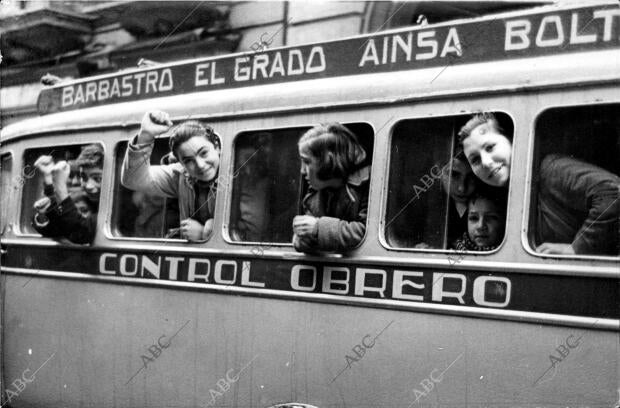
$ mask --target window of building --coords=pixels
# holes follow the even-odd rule
[[[178,199],[151,195],[128,189],[121,184],[121,170],[127,147],[127,142],[122,142],[117,145],[116,154],[116,177],[113,212],[112,223],[114,235],[127,237],[148,238],[180,238],[179,225],[180,225]],[[169,152],[168,138],[159,138],[155,140],[150,160],[150,165],[165,165],[177,162]]]
[[[235,140],[235,152],[231,209],[229,229],[231,239],[235,241],[282,243],[291,243],[293,235],[292,226],[293,217],[301,213],[302,200],[308,189],[306,181],[302,179],[300,172],[300,161],[297,143],[300,138],[311,127],[295,127],[297,128],[274,129],[240,133]],[[371,163],[373,140],[373,132],[370,125],[362,123],[345,124],[359,139],[367,153],[367,164]]]
[[[499,246],[503,238],[506,208],[505,197],[507,189],[489,189],[474,176],[458,142],[458,133],[463,125],[470,119],[471,115],[454,116],[404,120],[397,123],[394,128],[391,143],[390,165],[387,196],[387,209],[384,222],[385,236],[388,245],[397,248],[430,249],[458,249],[457,243],[478,243],[475,250],[489,250]],[[512,135],[514,126],[508,115],[501,113],[495,113],[498,122],[507,134]],[[490,231],[478,237],[474,225],[479,220]],[[489,213],[491,222],[485,223],[481,211]],[[475,206],[471,215],[468,211],[470,204]],[[496,232],[491,236],[490,229],[494,227]],[[470,222],[472,226],[472,234],[468,233]],[[499,227],[491,223],[500,223]]]
[[[619,256],[620,180],[620,104],[555,108],[544,111],[536,120],[535,137],[536,146],[533,167],[533,180],[528,233],[531,248],[539,253],[572,255],[571,250],[577,255],[602,255]]]
[[[103,147],[98,144],[88,144],[30,149],[26,150],[24,157],[24,167],[21,173],[19,183],[23,185],[23,190],[20,223],[21,231],[27,233],[38,233],[32,224],[36,212],[35,205],[42,204],[44,200],[50,199],[49,204],[51,208],[60,206],[54,196],[46,197],[44,191],[44,182],[41,172],[35,169],[35,162],[42,156],[48,156],[52,158],[52,163],[56,164],[61,161],[66,161],[68,165],[67,186],[67,192],[79,213],[86,218],[90,214],[97,214],[101,187],[101,179],[103,164]],[[85,148],[87,153],[84,159],[96,162],[96,166],[86,171],[78,166],[78,158]],[[99,156],[89,154],[95,151],[99,152]]]

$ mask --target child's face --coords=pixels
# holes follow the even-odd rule
[[[499,245],[503,234],[505,220],[492,201],[484,198],[479,198],[474,201],[470,201],[468,209],[468,234],[471,240],[478,246],[495,246]]]
[[[81,201],[77,201],[74,203],[78,212],[83,218],[87,218],[91,216],[92,212],[88,204],[84,201],[80,200]]]
[[[444,191],[448,192],[451,198],[460,203],[467,204],[469,198],[474,191],[475,186],[474,181],[474,176],[469,165],[458,159],[454,159],[451,166],[448,171],[442,171],[441,180]]]
[[[80,183],[82,188],[89,198],[94,201],[98,201],[100,193],[102,176],[102,169],[95,167],[91,168],[81,167],[80,170]]]
[[[324,181],[318,178],[319,164],[318,158],[312,155],[307,149],[305,145],[299,145],[299,152],[301,160],[301,174],[307,181],[311,187],[317,190],[320,190],[327,187],[327,183]]]
[[[183,143],[177,148],[176,155],[190,176],[198,180],[207,182],[214,180],[218,173],[220,161],[220,151],[214,145],[214,144],[202,136],[194,136]]]
[[[469,137],[463,140],[463,149],[475,175],[482,181],[493,186],[503,186],[507,185],[510,174],[512,145],[510,141],[503,135],[494,130],[493,127],[487,124],[483,124],[473,129]]]

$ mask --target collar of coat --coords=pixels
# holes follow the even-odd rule
[[[346,182],[345,187],[347,194],[352,202],[356,202],[358,200],[354,190],[354,188],[359,187],[364,183],[369,181],[370,175],[370,166],[366,166],[359,169],[350,175],[349,176]]]

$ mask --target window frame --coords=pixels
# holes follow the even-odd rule
[[[6,196],[11,197],[10,193],[12,188],[14,189],[14,181],[15,155],[13,150],[8,150],[0,154],[0,178],[5,168],[1,166],[3,162],[7,157],[10,161],[10,170],[8,173],[8,182],[7,189],[3,190],[0,185],[0,194],[7,193]],[[13,224],[11,221],[12,215],[11,210],[11,206],[7,205],[5,211],[0,207],[0,237],[5,235],[9,228]],[[19,192],[18,197],[21,197],[21,193],[23,189],[23,184],[17,189]],[[4,211],[5,218],[2,220],[2,211]],[[7,204],[11,204],[11,200],[7,198]]]
[[[101,224],[102,203],[101,198],[104,194],[106,183],[106,163],[108,154],[105,142],[101,139],[93,141],[89,139],[84,142],[78,139],[77,143],[51,146],[49,145],[41,145],[24,148],[21,158],[22,169],[28,164],[26,161],[26,154],[32,150],[51,149],[52,152],[66,148],[68,146],[77,146],[82,147],[93,144],[97,144],[101,146],[103,150],[104,158],[102,172],[102,178],[100,190],[100,195],[99,210],[97,214],[97,229]],[[29,237],[48,240],[57,243],[58,245],[73,246],[85,246],[82,244],[76,244],[64,239],[56,239],[49,237],[42,236],[37,232],[27,232],[23,227],[22,220],[23,212],[25,208],[23,204],[24,196],[24,187],[26,184],[25,182],[20,191],[18,202],[17,226],[14,230],[16,237]],[[67,137],[74,133],[82,134],[83,131],[93,129],[77,129],[77,130],[61,133],[62,136]],[[53,133],[41,136],[55,137],[56,133]]]
[[[620,254],[616,256],[598,255],[586,255],[544,254],[536,251],[530,244],[529,238],[530,232],[536,232],[530,230],[531,221],[535,218],[535,209],[532,208],[532,201],[534,197],[534,161],[538,146],[538,136],[536,132],[536,128],[542,115],[552,110],[571,109],[617,105],[620,109],[620,100],[614,101],[599,101],[592,103],[587,103],[569,104],[563,105],[559,104],[549,105],[534,112],[533,119],[530,123],[530,138],[527,153],[527,163],[525,192],[523,200],[523,214],[521,228],[521,242],[522,246],[527,253],[539,259],[556,261],[593,260],[613,262],[618,262],[620,259]]]
[[[454,249],[421,248],[403,247],[396,247],[389,244],[386,234],[387,226],[388,196],[390,184],[390,170],[392,166],[392,148],[394,140],[395,127],[404,121],[421,120],[440,120],[443,118],[466,117],[481,112],[480,110],[468,110],[449,114],[440,113],[431,115],[398,117],[394,120],[390,127],[387,140],[387,148],[385,164],[383,171],[386,182],[384,182],[381,190],[382,196],[378,227],[379,231],[378,237],[381,245],[385,250],[411,253],[433,255],[441,254],[448,255],[458,254],[460,256],[468,255],[483,256],[487,257],[495,254],[499,252],[504,248],[509,232],[509,220],[511,220],[512,215],[511,205],[515,200],[511,200],[512,192],[512,183],[509,184],[507,194],[506,220],[505,225],[504,236],[500,244],[494,249],[490,251],[461,251]],[[501,113],[511,120],[513,127],[513,134],[511,158],[511,166],[510,179],[514,174],[514,168],[513,166],[516,148],[514,148],[515,142],[514,134],[517,127],[517,122],[514,116],[505,109],[495,108],[487,108],[482,111],[486,112]]]
[[[233,193],[232,182],[227,187],[226,201],[224,204],[222,231],[222,236],[225,242],[232,245],[239,245],[257,247],[265,247],[265,249],[273,249],[293,248],[292,242],[241,241],[234,241],[230,236],[230,231],[233,197]],[[234,170],[236,151],[235,146],[240,135],[245,134],[267,133],[275,131],[297,128],[307,128],[306,131],[323,122],[316,122],[310,123],[303,122],[290,126],[285,126],[269,128],[250,128],[237,131],[232,139],[231,144],[230,159],[227,168],[227,174],[234,175]],[[347,122],[338,122],[345,126],[352,124],[360,124],[367,125],[372,132],[372,150],[371,155],[372,159],[370,164],[371,168],[371,178],[373,171],[373,164],[375,161],[375,152],[377,137],[376,127],[368,121],[361,121]],[[354,249],[361,247],[368,238],[368,233],[369,219],[366,220],[366,230],[364,236],[358,245]],[[372,193],[372,182],[369,180],[368,204],[370,209]],[[326,256],[341,256],[341,254],[329,254]],[[299,172],[299,182],[303,181]],[[299,197],[300,203],[304,197]]]
[[[212,240],[215,232],[206,240],[193,242],[186,239],[178,238],[142,237],[138,237],[121,235],[119,229],[118,225],[114,225],[115,217],[115,210],[121,210],[120,206],[118,209],[113,204],[108,206],[108,210],[105,222],[105,234],[106,238],[112,241],[145,242],[143,243],[154,242],[160,242],[189,245],[202,245]],[[114,143],[113,150],[115,154],[112,159],[112,170],[110,190],[110,196],[112,202],[121,195],[120,187],[124,187],[126,190],[133,191],[121,185],[121,175],[120,170],[117,176],[117,165],[122,171],[122,163],[124,156],[122,158],[115,156],[123,143],[127,145],[126,150],[130,142],[137,134],[139,129],[137,127],[135,131],[130,131],[128,138],[119,140]],[[155,141],[170,138],[165,136],[166,132],[155,137]],[[217,212],[214,216],[214,221],[217,214]],[[217,196],[216,198],[216,206],[217,204]],[[200,121],[202,119],[195,119]]]

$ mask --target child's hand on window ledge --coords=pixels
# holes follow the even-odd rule
[[[293,224],[293,230],[295,234],[301,238],[307,237],[310,238],[316,238],[318,235],[318,218],[308,215],[299,215],[294,217]]]
[[[49,208],[51,204],[51,200],[47,197],[43,197],[35,202],[34,204],[34,208],[37,212],[39,214],[45,214]]]
[[[190,241],[199,241],[203,240],[203,230],[205,226],[199,222],[191,218],[186,219],[181,221],[180,226],[181,224],[181,236],[186,239]]]
[[[575,251],[570,244],[552,243],[545,242],[537,247],[536,250],[537,252],[545,254],[554,254],[571,255],[575,255]]]

